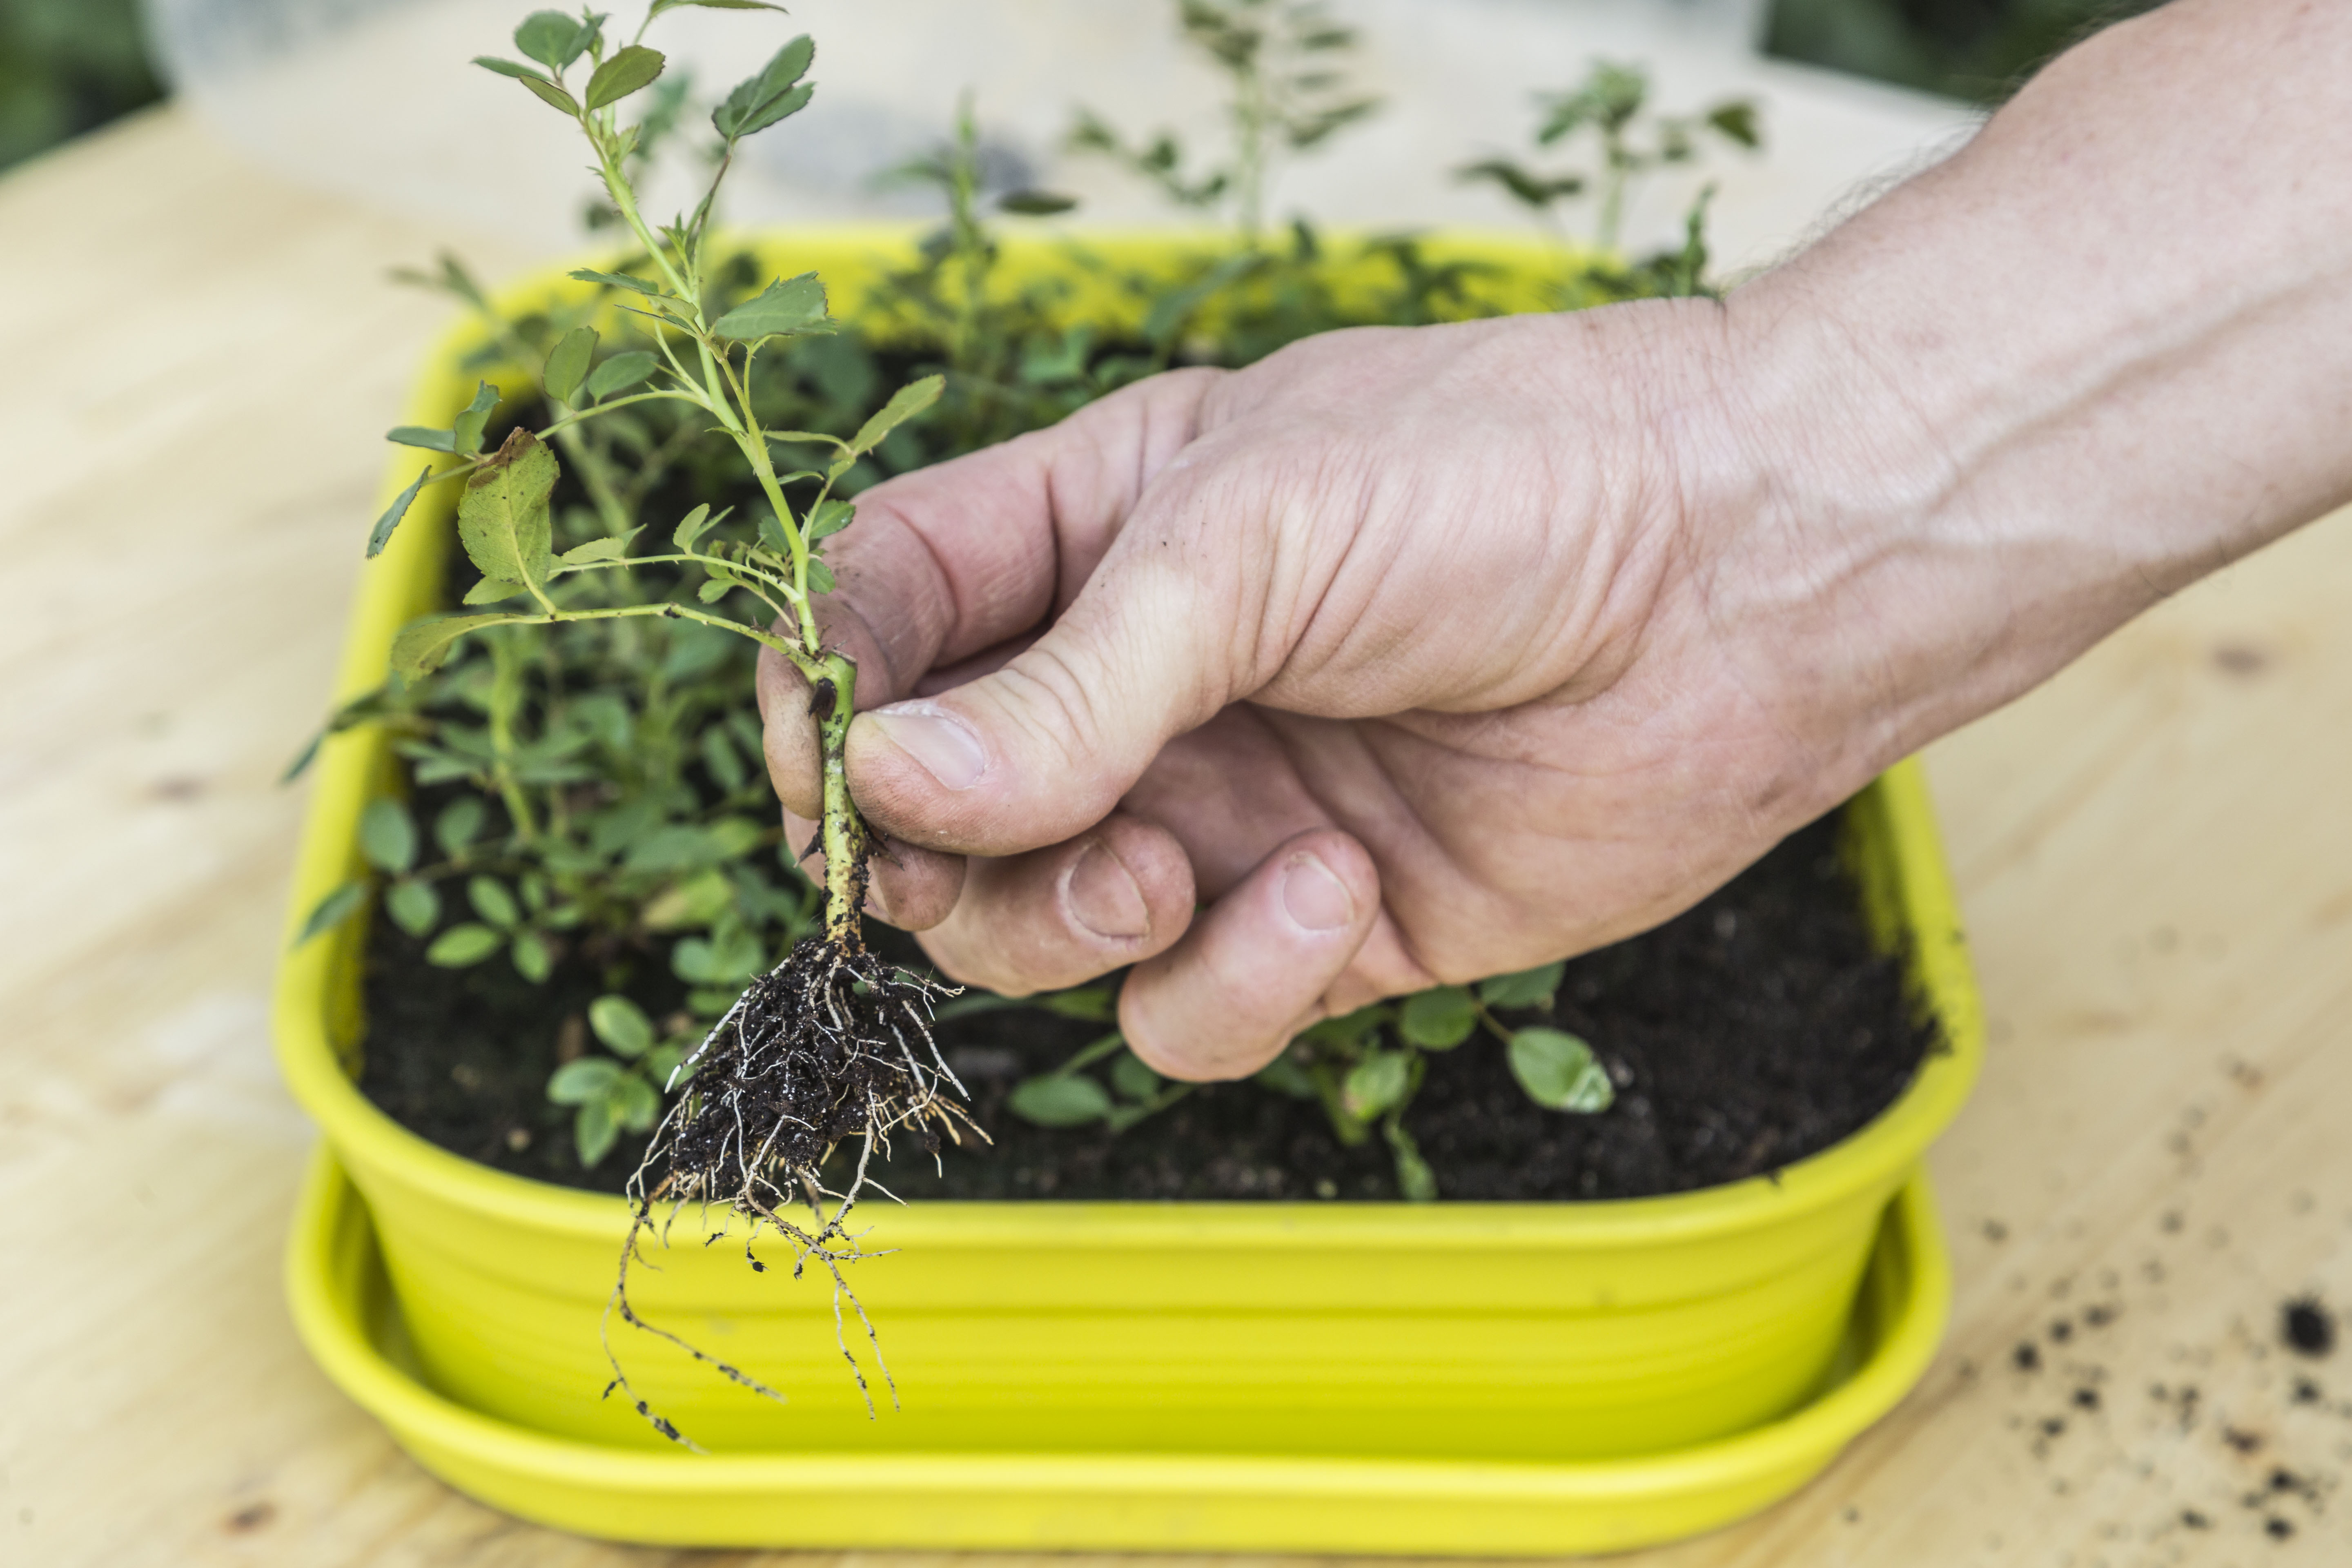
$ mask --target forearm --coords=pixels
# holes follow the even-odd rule
[[[1837,746],[1854,773],[1881,763],[2027,689],[2157,598],[2352,498],[2352,6],[2271,0],[2179,0],[2080,47],[2037,79],[1958,156],[1895,191],[1802,256],[1732,295],[1723,319],[1722,416],[1696,465],[1701,504],[1743,509],[1755,519],[1744,571],[1721,574],[1709,614],[1764,627],[1802,652],[1780,672],[1790,702],[1847,715]]]

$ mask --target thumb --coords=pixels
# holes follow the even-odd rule
[[[912,845],[992,857],[1020,853],[1071,838],[1105,818],[1171,740],[1201,724],[1253,687],[1237,656],[1244,585],[1219,583],[1173,524],[1187,508],[1148,496],[1067,611],[1029,647],[992,672],[934,696],[893,703],[858,717],[846,738],[852,791],[870,818]]]

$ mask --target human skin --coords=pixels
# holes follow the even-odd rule
[[[2305,0],[2179,0],[2077,47],[2037,77],[1963,149],[1723,300],[1647,301],[1559,316],[1328,333],[1239,372],[1182,370],[1129,388],[1044,431],[874,488],[829,555],[841,584],[823,618],[861,672],[847,759],[853,794],[890,849],[875,868],[876,912],[915,931],[947,975],[1017,995],[1130,965],[1118,1016],[1132,1049],[1171,1077],[1213,1079],[1255,1071],[1300,1027],[1381,996],[1529,966],[1604,944],[1681,911],[1898,758],[2035,685],[2155,600],[2352,497],[2352,6]],[[817,773],[801,678],[774,659],[761,668],[770,769],[796,830],[816,813]]]

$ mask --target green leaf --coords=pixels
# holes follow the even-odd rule
[[[498,74],[518,79],[546,81],[546,78],[540,72],[520,63],[497,57],[474,57],[472,63]]]
[[[1549,1007],[1553,1002],[1565,969],[1565,963],[1554,963],[1526,971],[1493,977],[1481,982],[1477,987],[1478,998],[1490,1007],[1504,1008]]]
[[[512,37],[516,47],[526,57],[559,73],[573,62],[586,47],[591,31],[582,21],[559,11],[543,10],[531,14],[517,28]]]
[[[470,879],[467,886],[468,900],[477,913],[491,925],[508,931],[513,930],[520,921],[520,910],[510,890],[498,879],[486,875],[477,875]]]
[[[1020,216],[1052,216],[1071,210],[1078,205],[1076,198],[1052,192],[1032,189],[1012,191],[1000,197],[997,205],[1003,211]]]
[[[467,409],[455,419],[451,433],[455,448],[460,453],[474,454],[478,452],[485,426],[490,414],[501,400],[500,390],[484,380],[478,384],[477,393]]]
[[[1417,1142],[1400,1122],[1392,1120],[1384,1125],[1383,1131],[1391,1149],[1401,1195],[1410,1202],[1433,1202],[1438,1197],[1438,1185],[1433,1173],[1420,1152]]]
[[[814,506],[804,521],[804,539],[812,545],[845,530],[855,519],[855,503],[833,498],[828,498]]]
[[[665,57],[656,50],[637,45],[627,46],[605,60],[592,75],[586,91],[585,107],[592,111],[604,108],[645,88],[660,76],[666,64]]]
[[[711,329],[715,336],[735,342],[759,342],[772,336],[833,331],[835,324],[827,315],[828,304],[824,287],[816,273],[811,272],[774,281],[758,296],[722,315]]]
[[[363,904],[368,884],[364,879],[354,879],[343,883],[325,896],[313,909],[291,945],[298,949],[348,918]]]
[[[1507,1048],[1510,1068],[1529,1098],[1545,1109],[1586,1113],[1606,1110],[1613,1101],[1614,1090],[1609,1076],[1584,1040],[1561,1031],[1540,1026],[1516,1031]]]
[[[501,613],[469,616],[443,616],[425,618],[403,629],[394,639],[390,660],[395,672],[413,681],[438,668],[445,660],[451,644],[460,636],[484,626],[513,623],[520,617]]]
[[[859,456],[871,451],[897,426],[930,407],[938,400],[943,388],[943,377],[935,374],[902,387],[882,408],[866,421],[850,442],[849,451]]]
[[[584,381],[600,337],[593,327],[580,326],[568,332],[549,354],[541,381],[548,397],[569,405]]]
[[[1760,147],[1762,139],[1756,104],[1748,100],[1724,100],[1706,111],[1706,122],[1720,134],[1742,147],[1752,151]]]
[[[697,596],[705,605],[715,604],[738,585],[730,579],[715,576],[699,586]]]
[[[1302,1032],[1298,1038],[1315,1043],[1328,1044],[1350,1054],[1359,1047],[1366,1037],[1391,1019],[1393,1010],[1384,1004],[1373,1004],[1343,1016],[1320,1021]]]
[[[621,1080],[610,1099],[616,1118],[625,1129],[633,1132],[644,1132],[651,1129],[659,1115],[660,1100],[658,1092],[642,1078],[633,1074]]]
[[[673,543],[679,552],[691,551],[696,542],[707,529],[715,524],[709,505],[698,505],[680,521],[673,534]]]
[[[534,984],[543,984],[552,972],[553,956],[541,935],[527,927],[514,933],[509,951],[510,961],[519,974]]]
[[[1396,1105],[1404,1098],[1410,1079],[1412,1058],[1406,1052],[1376,1051],[1367,1054],[1351,1068],[1342,1083],[1341,1100],[1348,1112],[1366,1121]]]
[[[1273,1090],[1297,1100],[1312,1100],[1318,1098],[1319,1093],[1312,1075],[1293,1053],[1286,1049],[1255,1075],[1255,1080]]]
[[[662,931],[707,926],[736,904],[736,889],[725,874],[714,866],[675,884],[646,902],[639,911],[639,920],[648,930]]]
[[[505,939],[500,932],[482,924],[468,922],[450,928],[435,940],[425,953],[427,962],[437,966],[454,968],[468,967],[483,961],[505,945]]]
[[[1116,1016],[1116,994],[1108,985],[1094,985],[1070,989],[1030,998],[1027,1004],[1058,1016],[1088,1022],[1112,1022]]]
[[[387,431],[386,439],[394,443],[430,450],[453,453],[457,450],[454,434],[448,430],[403,426]]]
[[[648,14],[648,20],[669,10],[688,5],[705,8],[736,10],[763,9],[783,14],[787,8],[766,0],[656,0]]]
[[[381,553],[421,490],[430,479],[433,470],[428,464],[415,480],[397,495],[376,521],[369,536],[366,551],[367,557],[373,558]]]
[[[392,884],[386,895],[385,907],[392,919],[403,931],[414,937],[421,937],[438,921],[442,910],[437,890],[429,883],[404,878]]]
[[[619,1081],[628,1076],[626,1068],[607,1057],[583,1056],[561,1065],[550,1078],[546,1091],[548,1100],[559,1105],[581,1105],[609,1097]]]
[[[534,75],[527,75],[520,79],[522,85],[543,101],[561,111],[576,118],[583,112],[576,101],[566,90]]]
[[[1470,994],[1465,988],[1449,986],[1417,994],[1405,1001],[1399,1014],[1398,1033],[1407,1043],[1428,1049],[1448,1049],[1462,1044],[1476,1024],[1475,1006]]]
[[[616,994],[606,994],[592,1001],[588,1012],[588,1024],[600,1041],[620,1057],[634,1059],[645,1054],[656,1042],[656,1032],[650,1020],[635,1001]]]
[[[630,543],[640,530],[632,530],[627,535],[597,539],[567,551],[557,558],[558,564],[575,567],[599,562],[625,558]]]
[[[583,1167],[593,1169],[611,1150],[618,1136],[613,1103],[608,1099],[597,1098],[582,1104],[574,1118],[575,1147]]]
[[[1113,1089],[1122,1098],[1134,1101],[1147,1101],[1159,1092],[1162,1080],[1158,1074],[1130,1052],[1122,1052],[1112,1063],[1110,1077]]]
[[[479,800],[466,796],[455,801],[442,811],[436,819],[434,834],[436,842],[446,855],[455,858],[463,852],[477,837],[485,820],[486,811]]]
[[[459,505],[459,536],[468,556],[484,576],[533,585],[543,584],[552,564],[550,499],[560,471],[553,453],[527,429],[517,428],[496,455],[468,478]]]
[[[1048,1127],[1073,1127],[1105,1119],[1114,1108],[1109,1095],[1095,1079],[1082,1075],[1053,1073],[1029,1079],[1017,1085],[1007,1099],[1007,1109],[1033,1124]]]
[[[407,807],[401,800],[381,796],[368,804],[361,819],[360,838],[363,853],[375,866],[396,876],[413,869],[418,847],[416,829]]]
[[[645,381],[658,368],[660,362],[657,355],[648,351],[630,351],[612,356],[596,368],[587,380],[586,388],[592,399],[601,399]]]
[[[834,591],[837,585],[835,574],[824,561],[812,557],[808,563],[808,589],[813,594],[828,594]]]
[[[486,577],[477,582],[462,597],[461,604],[470,606],[499,603],[512,598],[526,592],[526,584],[503,579]]]
[[[713,127],[730,142],[767,128],[795,112],[809,101],[810,87],[798,85],[814,60],[814,44],[805,34],[788,41],[757,75],[738,84],[712,114]]]
[[[602,271],[591,268],[577,268],[568,274],[572,279],[597,283],[626,289],[648,296],[659,295],[664,291],[654,284],[630,275]]]
[[[703,730],[699,745],[700,756],[705,768],[722,789],[731,794],[743,788],[751,776],[750,769],[722,727],[713,723]]]

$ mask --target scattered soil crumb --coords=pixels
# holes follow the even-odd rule
[[[2304,1297],[2284,1303],[2281,1318],[2282,1336],[2287,1347],[2299,1354],[2315,1359],[2327,1357],[2334,1350],[2336,1339],[2336,1321],[2334,1314],[2315,1297]]]

